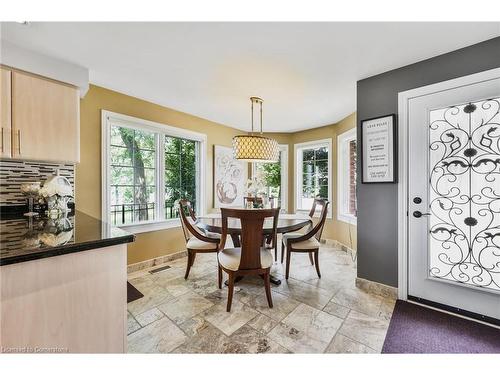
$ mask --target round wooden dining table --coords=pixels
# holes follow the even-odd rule
[[[280,214],[278,218],[277,232],[282,234],[299,230],[311,224],[312,222],[311,218],[307,215],[301,214]],[[222,232],[222,220],[220,214],[211,214],[198,217],[195,223],[198,227],[206,231],[221,234]],[[241,224],[239,219],[228,218],[228,234],[230,235],[235,247],[240,247]],[[264,221],[263,230],[264,234],[272,234],[273,219],[269,218]],[[271,283],[277,285],[281,284],[281,280],[272,275],[271,276]]]

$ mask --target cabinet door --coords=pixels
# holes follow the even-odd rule
[[[11,71],[4,68],[0,68],[0,127],[1,125],[0,134],[0,156],[4,158],[11,158]]]
[[[13,71],[12,76],[12,138],[13,144],[12,148],[13,158],[22,159],[48,161],[79,162],[79,94],[77,89],[66,85],[20,72]]]

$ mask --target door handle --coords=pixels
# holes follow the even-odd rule
[[[415,211],[414,210],[413,215],[415,218],[419,218],[423,216],[429,216],[432,214],[430,213],[423,213],[419,211]]]

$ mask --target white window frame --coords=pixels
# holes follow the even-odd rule
[[[281,167],[281,186],[280,190],[281,196],[281,211],[286,212],[288,211],[288,158],[289,148],[287,144],[279,144]],[[252,176],[255,176],[256,171],[255,170],[256,165],[252,162],[252,168],[251,170]]]
[[[349,203],[349,188],[350,174],[349,143],[354,140],[357,140],[356,128],[353,128],[337,136],[337,219],[344,222],[355,225],[357,224],[357,217],[348,213]]]
[[[207,192],[206,187],[207,149],[207,134],[200,133],[142,119],[105,110],[101,110],[101,173],[102,177],[101,208],[102,220],[107,221],[109,217],[110,187],[109,181],[111,160],[110,145],[110,134],[111,124],[129,128],[153,132],[160,135],[182,138],[199,142],[196,164],[198,180],[196,188],[198,215],[204,215],[206,211]],[[164,204],[158,204],[164,196],[165,191],[164,170],[164,137],[156,137],[157,146],[156,163],[157,172],[155,181],[156,187],[155,217],[158,219],[141,222],[121,225],[117,226],[133,233],[141,233],[171,228],[180,227],[181,223],[178,218],[170,219],[159,219],[165,217]]]
[[[321,147],[327,147],[328,151],[328,201],[332,203],[332,170],[333,166],[332,159],[332,141],[331,137],[326,139],[323,139],[294,144],[295,170],[294,176],[295,198],[294,208],[296,213],[304,214],[310,212],[311,207],[299,207],[299,202],[301,201],[302,183],[302,165],[303,159],[302,150],[307,149]],[[327,217],[332,219],[332,210],[329,209]],[[316,212],[315,217],[319,215],[319,208]]]

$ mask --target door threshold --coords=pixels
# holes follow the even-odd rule
[[[483,324],[490,326],[494,328],[500,329],[500,320],[495,318],[472,312],[458,308],[450,306],[436,302],[431,301],[418,297],[408,295],[407,300],[412,303],[435,310],[469,320],[474,321],[478,323]]]

